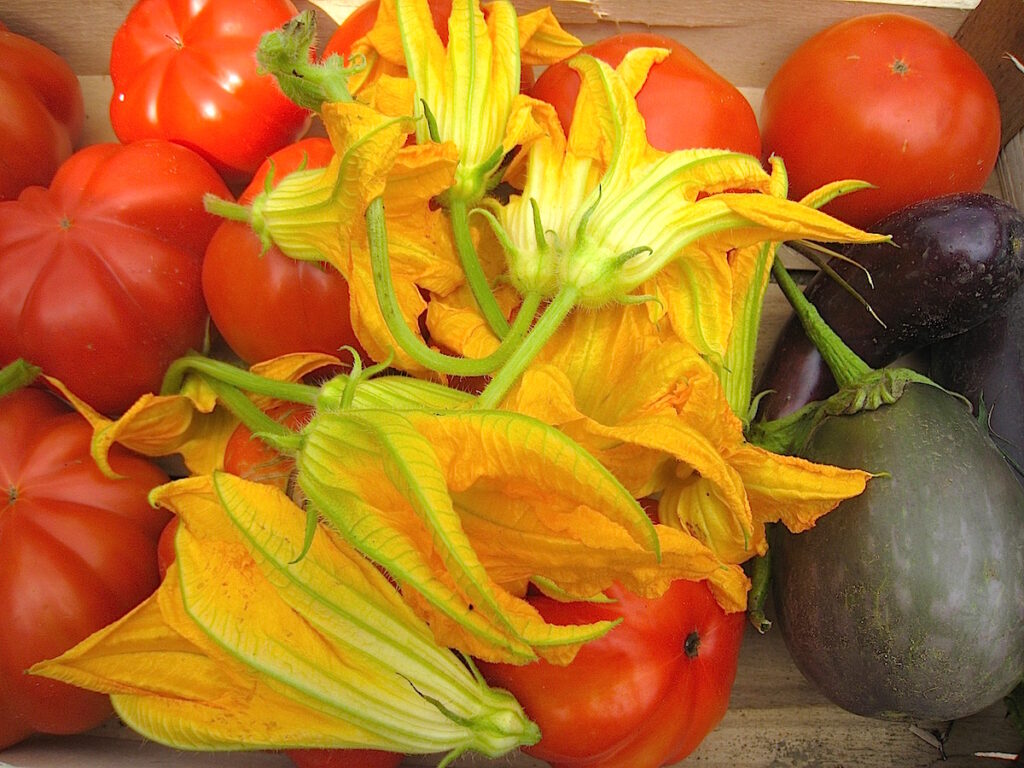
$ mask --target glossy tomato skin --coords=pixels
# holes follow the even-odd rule
[[[749,102],[733,85],[682,44],[668,37],[651,33],[626,33],[612,36],[585,47],[581,50],[616,67],[628,51],[642,47],[667,48],[670,52],[669,57],[653,66],[636,97],[639,109],[645,120],[648,139],[653,147],[665,151],[693,148],[719,148],[761,156],[761,140],[756,116]],[[568,59],[550,66],[541,73],[529,94],[553,105],[564,128],[568,133],[580,84],[580,76],[570,67]]]
[[[558,768],[655,768],[681,760],[693,751],[725,714],[737,666],[738,654],[746,622],[743,612],[725,614],[704,583],[679,580],[660,599],[642,599],[616,586],[606,592],[612,603],[561,603],[546,597],[531,597],[531,601],[548,622],[565,624],[606,619],[623,619],[621,624],[603,637],[584,645],[572,663],[561,668],[542,661],[523,666],[477,662],[488,681],[513,693],[542,731],[541,742],[524,750]]]
[[[159,139],[128,144],[94,144],[75,153],[59,170],[49,188],[30,187],[17,200],[0,203],[0,364],[23,357],[65,383],[73,392],[102,413],[118,414],[145,392],[156,391],[171,360],[203,345],[207,316],[200,283],[201,257],[219,221],[203,209],[203,194],[231,195],[209,163],[188,149]]]
[[[243,186],[270,153],[297,140],[309,128],[310,113],[294,104],[283,94],[273,77],[258,74],[255,53],[261,35],[289,21],[298,12],[290,0],[138,0],[116,33],[111,47],[110,72],[114,87],[109,113],[113,130],[122,143],[147,138],[163,138],[191,147],[212,163],[231,185]]]
[[[827,182],[850,178],[866,180],[878,188],[841,196],[823,210],[862,228],[909,204],[950,193],[980,190],[993,170],[1000,147],[1000,113],[993,86],[970,56],[946,33],[925,22],[903,14],[889,13],[856,17],[833,26],[808,39],[791,54],[770,81],[762,101],[761,116],[765,155],[774,153],[784,159],[789,175],[791,197],[797,199]]]
[[[90,456],[91,427],[85,419],[43,390],[23,389],[0,399],[0,582],[0,598],[5,628],[0,640],[0,750],[34,733],[74,734],[95,727],[112,714],[108,697],[24,673],[31,664],[57,655],[124,614],[148,596],[157,585],[156,540],[169,515],[148,505],[147,493],[168,477],[151,462],[114,446],[111,466],[125,478],[115,480],[104,477]]]
[[[0,200],[14,199],[27,185],[48,185],[60,164],[70,156],[81,136],[84,122],[84,101],[79,81],[66,61],[53,51],[27,37],[12,32],[0,23],[0,124]]]
[[[365,357],[352,328],[350,317],[349,286],[343,275],[329,265],[290,259],[274,245],[265,251],[259,238],[247,223],[225,220],[216,231],[205,253],[202,270],[203,293],[214,324],[228,345],[244,362],[251,364],[292,352],[321,352],[334,355],[345,345],[352,346]],[[335,153],[328,139],[316,137],[302,140],[274,153],[264,164],[238,201],[247,205],[263,189],[267,172],[273,167],[273,179],[279,180],[301,166],[316,168],[326,166]]]

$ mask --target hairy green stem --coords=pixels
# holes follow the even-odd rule
[[[390,332],[403,351],[420,364],[436,372],[461,376],[480,376],[492,373],[508,360],[525,338],[541,301],[540,294],[527,294],[512,325],[496,350],[486,357],[473,359],[444,354],[428,346],[405,324],[391,278],[386,222],[382,198],[377,198],[370,202],[366,212],[367,229],[375,288],[382,315]]]
[[[449,211],[455,246],[468,283],[479,308],[494,333],[502,340],[509,332],[509,325],[492,292],[486,275],[479,262],[473,242],[469,222],[468,208],[464,200],[454,198],[449,201]]]
[[[316,44],[316,14],[311,10],[307,10],[290,20],[279,29],[264,34],[257,48],[256,56],[261,72],[274,76],[285,95],[298,105],[318,113],[324,103],[349,102],[353,100],[347,82],[350,75],[362,69],[365,65],[347,65],[340,56],[331,56],[321,62],[316,62],[310,54]]]
[[[40,375],[41,369],[20,358],[19,357],[0,369],[0,397],[9,394],[30,384]]]
[[[854,353],[826,323],[811,302],[807,299],[779,260],[774,261],[772,271],[783,293],[793,308],[808,337],[821,354],[840,388],[860,381],[873,370]]]
[[[231,364],[196,354],[190,354],[176,360],[169,366],[161,388],[161,394],[173,394],[179,392],[185,376],[191,371],[203,376],[205,380],[221,382],[235,388],[285,401],[312,406],[316,406],[320,389],[303,383],[274,380],[255,374]]]
[[[498,406],[529,364],[548,341],[576,305],[579,297],[579,289],[568,285],[561,288],[545,309],[531,331],[493,378],[480,395],[475,407],[479,409],[492,409]]]
[[[255,435],[272,435],[278,437],[287,437],[293,434],[291,430],[275,420],[257,406],[239,389],[216,379],[203,376],[204,381],[211,387],[225,407],[234,415]]]

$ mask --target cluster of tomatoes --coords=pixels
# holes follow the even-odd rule
[[[204,348],[210,330],[247,364],[293,351],[332,351],[357,344],[348,317],[348,289],[342,276],[322,265],[294,261],[261,243],[245,223],[220,220],[203,210],[205,194],[246,201],[263,189],[271,166],[277,180],[300,165],[319,167],[333,156],[327,139],[303,137],[312,120],[257,71],[252,52],[260,36],[297,13],[290,0],[138,0],[113,41],[111,123],[120,142],[75,149],[84,116],[77,78],[56,54],[0,26],[0,257],[0,365],[27,358],[103,413],[116,416],[143,393],[157,390],[169,362],[190,350]],[[637,98],[652,146],[664,150],[706,146],[786,160],[794,198],[837,178],[860,178],[877,187],[831,202],[828,211],[861,227],[914,200],[983,186],[999,151],[999,110],[992,87],[973,61],[947,35],[907,15],[861,16],[831,28],[797,48],[766,89],[760,120],[738,89],[678,42],[653,34],[619,35],[588,46],[585,51],[614,64],[635,46],[665,46],[671,54],[652,69]],[[22,675],[29,664],[65,649],[137,604],[158,584],[157,541],[167,519],[146,504],[146,492],[167,477],[139,456],[115,454],[114,467],[131,480],[105,479],[89,461],[89,426],[55,399],[38,390],[24,390],[0,400],[0,480],[8,497],[0,511],[0,600],[10,621],[0,646],[0,749],[34,732],[69,733],[91,728],[109,714],[103,698]],[[726,713],[744,626],[742,615],[724,615],[703,584],[679,582],[659,600],[642,600],[619,589],[608,603],[565,604],[539,595],[532,599],[547,620],[573,622],[622,618],[621,627],[585,647],[570,667],[482,665],[487,678],[515,693],[545,735],[531,753],[558,766],[658,766],[684,758]],[[568,130],[580,77],[564,62],[523,78],[524,91],[553,105]],[[384,753],[292,752],[299,765],[395,766],[402,757]],[[372,27],[378,4],[373,0],[345,19],[323,52],[345,54]],[[241,439],[226,457],[227,468],[246,473],[260,444]],[[451,0],[430,0],[436,27],[445,40]]]

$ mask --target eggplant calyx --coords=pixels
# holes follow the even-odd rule
[[[870,370],[825,400],[812,402],[792,413],[778,419],[758,422],[750,427],[747,437],[750,442],[771,451],[792,455],[800,452],[808,436],[823,419],[830,416],[851,416],[861,412],[873,410],[896,403],[911,383],[935,387],[963,401],[967,408],[971,407],[969,401],[961,395],[947,390],[924,375],[909,368],[884,368]]]

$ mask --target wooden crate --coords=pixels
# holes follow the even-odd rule
[[[1024,206],[1024,77],[1007,53],[1024,62],[1024,4],[1019,0],[898,0],[889,3],[842,0],[554,0],[515,0],[523,11],[550,4],[566,26],[587,43],[618,31],[655,30],[676,37],[739,87],[757,111],[765,85],[790,51],[807,36],[842,18],[892,9],[924,18],[956,36],[983,66],[999,92],[1004,118],[1004,150],[986,190]],[[777,631],[760,636],[751,628],[744,643],[730,709],[724,720],[684,764],[720,768],[921,768],[928,766],[995,768],[1010,764],[1022,745],[1000,703],[975,716],[954,723],[915,727],[857,717],[830,704],[798,673]],[[62,54],[79,74],[87,104],[85,143],[114,140],[106,113],[112,89],[107,69],[110,41],[134,0],[91,0],[82,4],[61,0],[2,0],[0,19],[15,31],[32,37]],[[284,756],[266,753],[211,754],[177,752],[143,740],[115,720],[88,734],[71,737],[34,737],[0,753],[0,767],[27,768],[288,768],[292,764]],[[790,311],[779,292],[769,291],[759,349],[761,362]],[[299,7],[317,6],[321,13],[323,37],[362,0],[318,0],[298,3]],[[463,768],[539,768],[545,764],[517,754],[494,762],[468,755],[455,763]],[[405,766],[436,766],[437,756],[408,757]]]

